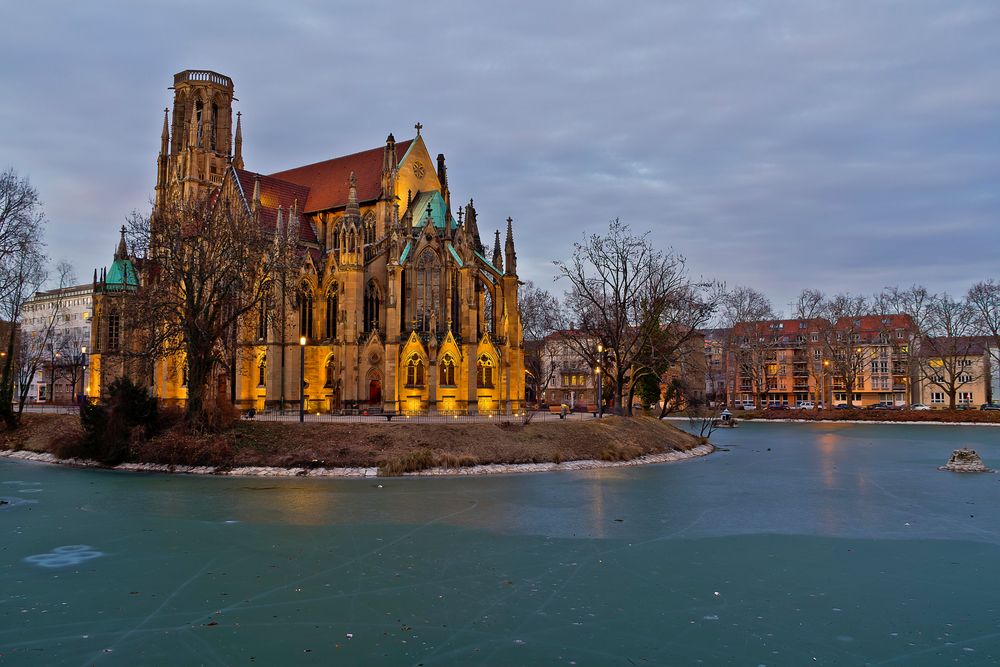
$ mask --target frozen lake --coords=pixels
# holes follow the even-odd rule
[[[400,665],[611,665],[998,664],[1000,655],[1000,474],[962,475],[937,471],[955,447],[973,446],[991,467],[1000,467],[1000,428],[976,427],[782,424],[746,424],[712,438],[727,450],[684,464],[488,478],[351,480],[235,479],[115,473],[0,461],[0,517],[3,533],[0,579],[0,665],[373,664]]]

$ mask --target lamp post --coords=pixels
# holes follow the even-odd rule
[[[306,336],[301,336],[299,340],[300,346],[300,402],[299,421],[304,423],[304,404],[305,398],[304,394],[305,388],[304,365],[304,351],[306,343]]]
[[[826,371],[829,366],[829,360],[823,360],[821,368],[821,376],[820,395],[820,399],[816,406],[818,410],[819,403],[823,403],[825,407],[825,379]]]
[[[87,357],[87,346],[82,346],[79,360],[81,368],[81,402],[86,399],[86,379]]]
[[[595,373],[595,387],[597,402],[597,409],[598,419],[603,418],[603,384],[601,375],[603,360],[603,353],[604,349],[602,344],[598,343],[597,349],[598,353],[598,364]]]

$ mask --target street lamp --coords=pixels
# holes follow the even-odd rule
[[[86,400],[86,379],[87,357],[87,346],[82,346],[80,355],[81,375],[81,399]]]
[[[604,349],[602,344],[598,343],[597,349],[598,353],[598,364],[595,371],[597,407],[598,419],[603,418],[603,383],[601,375]]]
[[[304,351],[306,343],[306,336],[301,336],[299,340],[300,348],[300,408],[299,421],[304,423],[304,404],[305,398],[304,394],[305,388],[304,365]]]
[[[823,360],[822,367],[821,377],[820,396],[820,402],[825,403],[825,379],[826,371],[829,366],[829,360]]]

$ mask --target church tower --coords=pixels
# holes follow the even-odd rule
[[[233,81],[228,77],[208,70],[186,70],[174,75],[174,98],[172,122],[168,120],[169,110],[165,110],[160,152],[157,163],[156,205],[160,205],[166,195],[174,190],[185,199],[220,185],[230,160],[241,163],[241,128],[237,127],[237,155],[233,155],[232,123]]]

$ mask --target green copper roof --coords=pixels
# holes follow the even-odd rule
[[[421,228],[426,224],[429,204],[431,218],[436,229],[444,229],[447,212],[447,206],[439,191],[431,191],[419,194],[411,205],[413,212],[414,227]],[[457,229],[457,224],[453,217],[448,218],[452,229]]]
[[[493,265],[491,261],[487,259],[484,255],[478,252],[475,252],[476,257],[477,257],[496,272],[502,274],[503,272],[498,269]]]
[[[447,248],[460,269],[464,265],[461,259],[451,242],[446,242]]]
[[[106,289],[119,290],[125,289],[134,291],[139,285],[137,273],[131,260],[127,259],[116,259],[107,273],[105,283]]]
[[[411,250],[413,245],[412,241],[408,241],[402,252],[399,260],[400,264],[404,264]]]

